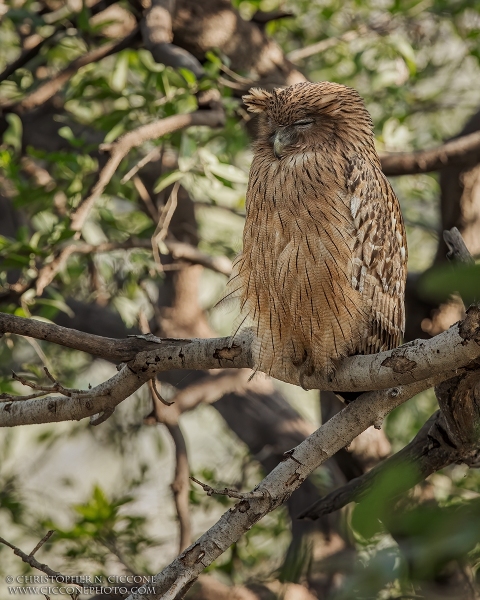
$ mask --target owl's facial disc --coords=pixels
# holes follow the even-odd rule
[[[303,118],[287,126],[279,126],[271,138],[273,145],[274,153],[277,159],[280,159],[284,153],[286,148],[297,142],[300,132],[308,129],[314,124],[314,119],[310,118]]]

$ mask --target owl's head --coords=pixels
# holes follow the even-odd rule
[[[361,97],[356,90],[343,85],[329,82],[316,83],[304,82],[286,88],[269,91],[253,87],[247,95],[243,96],[243,100],[249,111],[260,114],[258,143],[267,150],[269,146],[276,158],[339,143],[352,147],[353,152],[375,152],[371,118]]]

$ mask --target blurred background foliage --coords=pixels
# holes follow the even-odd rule
[[[241,247],[245,193],[251,154],[247,115],[231,83],[252,76],[245,71],[228,80],[230,58],[216,48],[206,54],[200,80],[189,69],[176,69],[154,61],[149,51],[137,45],[78,69],[65,83],[54,100],[62,106],[53,117],[64,146],[55,148],[25,142],[25,127],[33,127],[20,110],[6,110],[0,148],[0,190],[21,217],[15,229],[0,236],[1,290],[18,280],[28,289],[17,298],[0,294],[1,311],[48,320],[75,314],[68,299],[110,307],[128,328],[153,318],[169,272],[183,266],[172,260],[159,269],[147,244],[158,226],[131,171],[147,154],[155,157],[153,192],[165,202],[172,184],[179,181],[194,203],[199,249],[209,255],[233,258]],[[173,448],[163,427],[143,424],[152,406],[149,394],[143,388],[97,429],[83,422],[23,427],[1,433],[0,529],[3,536],[28,551],[49,528],[57,532],[42,549],[42,560],[59,571],[94,574],[153,573],[177,554],[177,522],[169,485],[173,477]],[[480,3],[476,0],[296,0],[232,0],[244,20],[249,20],[259,11],[285,10],[293,15],[266,23],[265,31],[288,56],[320,41],[322,49],[298,61],[300,70],[311,81],[332,80],[358,89],[374,119],[378,151],[407,151],[431,147],[458,133],[480,104]],[[312,572],[336,571],[336,582],[310,591],[319,598],[380,598],[447,597],[425,585],[451,565],[468,565],[469,585],[474,586],[480,561],[480,476],[473,470],[456,464],[433,476],[393,506],[391,498],[395,480],[409,476],[407,471],[389,473],[357,506],[344,509],[336,528],[350,549],[333,564],[311,546],[297,551],[297,567],[284,561],[291,539],[289,515],[283,507],[264,519],[207,570],[225,583],[241,585],[283,579],[305,584]],[[36,56],[0,83],[0,108],[18,105],[43,83],[93,48],[120,37],[114,30],[139,17],[135,3],[119,2],[122,16],[92,15],[88,4],[71,5],[57,0],[4,0],[0,5],[0,71],[20,55],[29,36],[53,37]],[[36,278],[38,268],[73,238],[69,215],[89,191],[106,156],[98,149],[127,131],[161,118],[196,110],[200,93],[217,89],[227,118],[223,128],[194,127],[147,143],[129,153],[97,202],[81,235],[87,244],[141,240],[138,248],[72,254],[51,284],[39,296],[28,284]],[[210,405],[181,416],[193,474],[206,483],[251,489],[263,476],[256,459]],[[42,378],[44,364],[66,386],[86,388],[111,376],[115,367],[82,353],[7,335],[0,346],[1,392],[24,393],[24,388],[9,377],[11,368],[22,375]],[[441,227],[439,175],[431,173],[392,178],[406,221],[409,246],[409,272],[414,275],[430,268],[435,258]],[[479,298],[479,265],[458,272],[446,267],[430,272],[422,284],[422,293],[430,302],[443,303],[456,291],[469,303]],[[409,401],[390,415],[384,428],[394,452],[404,447],[438,406],[431,390]],[[200,302],[214,331],[223,336],[229,334],[232,316],[212,311],[227,277],[204,269],[199,286]],[[223,497],[209,497],[192,485],[189,497],[195,537],[212,524],[231,502]],[[279,387],[296,410],[313,426],[319,426],[318,395],[284,385]],[[29,570],[6,547],[0,546],[0,577]],[[320,470],[313,479],[322,494],[329,488],[328,473]],[[38,165],[33,177],[27,167]],[[269,594],[282,594],[271,586]]]

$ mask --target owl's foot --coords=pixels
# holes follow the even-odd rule
[[[299,382],[302,388],[307,391],[312,388],[307,387],[305,380],[306,377],[311,377],[315,373],[315,369],[313,364],[312,364],[311,360],[307,360],[299,369]]]

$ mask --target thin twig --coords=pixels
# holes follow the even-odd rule
[[[152,238],[152,248],[155,261],[160,270],[162,269],[162,265],[160,257],[159,248],[160,243],[164,240],[167,234],[170,223],[177,206],[178,192],[181,183],[178,180],[174,185],[171,193],[166,203],[161,212],[158,224]]]
[[[48,392],[44,391],[28,395],[13,395],[6,393],[0,394],[0,402],[15,402],[28,400],[38,398],[45,396]]]
[[[262,499],[266,496],[264,492],[239,492],[233,489],[225,488],[223,490],[215,489],[209,485],[201,482],[194,477],[190,475],[190,479],[202,487],[208,496],[217,495],[223,495],[228,497],[242,500],[257,499]]]
[[[190,470],[186,442],[182,430],[178,424],[164,423],[171,436],[175,447],[175,476],[171,486],[174,497],[179,524],[179,552],[181,552],[191,544],[192,540],[192,533],[191,520],[189,508],[189,478]]]
[[[12,378],[15,380],[32,389],[40,391],[44,391],[46,393],[57,392],[62,394],[68,397],[71,397],[73,393],[79,393],[81,390],[74,389],[70,389],[66,388],[53,378],[48,371],[47,367],[44,367],[45,371],[54,383],[52,386],[45,386],[38,383],[30,381],[25,378],[18,375],[12,371]]]
[[[120,182],[122,185],[128,182],[133,176],[137,174],[137,172],[150,162],[154,160],[161,155],[162,150],[161,146],[154,148],[146,155],[131,169],[127,173],[121,180]]]
[[[227,65],[222,64],[219,69],[228,75],[234,80],[246,86],[251,86],[255,84],[257,80],[250,78],[246,78],[240,75],[226,66]]]
[[[55,571],[45,564],[41,563],[35,559],[33,555],[47,540],[53,532],[49,532],[39,543],[30,554],[27,554],[17,547],[0,536],[0,543],[4,544],[12,549],[15,555],[19,556],[22,560],[24,562],[28,564],[32,567],[44,573],[55,580],[63,583],[67,583],[77,586],[80,592],[83,586],[75,582],[75,578],[62,575],[60,572]],[[76,594],[69,594],[72,599],[74,600],[78,597],[78,593]]]
[[[139,176],[135,175],[133,178],[133,182],[141,200],[142,200],[146,207],[149,214],[154,222],[158,222],[159,216],[159,212],[156,206],[151,197],[151,196],[142,180]]]
[[[339,43],[349,42],[367,33],[368,32],[368,28],[364,26],[360,26],[357,30],[348,31],[341,35],[336,37],[331,37],[300,49],[294,50],[287,54],[286,58],[295,64],[306,58],[316,54],[319,54],[336,45]]]
[[[55,530],[49,530],[42,539],[41,539],[30,553],[28,556],[33,557],[36,552],[46,543],[55,532]]]
[[[152,378],[149,382],[149,387],[151,392],[163,405],[167,406],[171,406],[175,402],[171,402],[164,399],[158,390],[156,386],[156,378]]]

